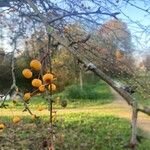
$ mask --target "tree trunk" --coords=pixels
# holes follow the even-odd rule
[[[80,65],[79,68],[80,66],[79,70],[80,68],[79,72],[79,76],[80,88],[82,92],[83,89],[83,80],[82,69]]]
[[[137,108],[137,104],[136,101],[133,105],[132,110],[132,123],[131,121],[132,127],[132,131],[130,144],[131,144],[133,150],[135,150],[135,149],[137,142],[137,121],[138,113]]]
[[[78,68],[77,59],[75,55],[74,58],[74,81],[76,85],[78,82],[78,77],[79,79],[78,75],[78,71],[79,73]]]

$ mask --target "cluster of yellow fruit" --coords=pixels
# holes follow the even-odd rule
[[[32,80],[32,83],[31,83],[33,87],[38,88],[36,89],[40,92],[45,92],[46,90],[46,86],[48,90],[51,91],[55,91],[56,89],[56,85],[52,83],[50,82],[52,82],[54,78],[53,74],[49,73],[47,73],[41,77],[43,78],[41,79],[37,78]],[[38,71],[40,71],[42,67],[42,64],[37,60],[35,59],[30,62],[30,66],[33,70]],[[32,78],[33,73],[32,73],[31,69],[24,69],[22,72],[23,76],[28,79],[31,78]],[[29,93],[25,93],[23,98],[25,102],[29,101],[30,97],[31,99],[32,93],[28,92]]]

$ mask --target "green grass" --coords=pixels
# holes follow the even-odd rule
[[[66,93],[65,93],[67,98],[70,99],[76,99],[91,100],[98,100],[103,99],[103,100],[107,99],[111,99],[112,98],[110,93],[109,95],[109,91],[111,90],[109,90],[107,85],[106,84],[102,82],[100,82],[93,84],[89,84],[89,83],[84,84],[83,89],[84,90],[81,90],[79,85],[73,85],[69,87],[66,89]]]
[[[123,150],[124,145],[128,144],[130,139],[130,125],[128,121],[111,116],[100,116],[95,113],[93,114],[84,113],[76,114],[73,113],[68,115],[68,114],[64,115],[64,114],[57,116],[57,120],[55,130],[55,146],[56,150]],[[43,149],[43,142],[48,141],[50,136],[48,129],[49,126],[47,120],[49,119],[45,115],[42,119],[35,123],[28,118],[24,118],[23,121],[16,125],[12,125],[12,124],[8,122],[8,117],[6,120],[3,118],[8,127],[1,133],[1,138],[0,147],[6,149],[6,150],[11,148],[18,149],[33,149],[39,150]],[[146,150],[150,149],[150,143],[148,139],[143,139],[141,143],[138,144],[138,150]],[[141,134],[141,131],[138,132]]]
[[[54,97],[60,97],[62,99],[67,99],[70,105],[73,106],[73,105],[78,106],[89,105],[87,106],[94,104],[104,104],[112,102],[114,100],[114,96],[111,93],[109,86],[101,80],[93,83],[89,82],[90,83],[84,83],[83,90],[81,90],[79,85],[74,85],[67,87],[66,88],[63,92],[58,94],[54,95]]]
[[[114,97],[111,93],[110,89],[107,84],[102,81],[99,81],[95,83],[85,83],[83,89],[83,91],[81,91],[79,86],[77,85],[68,86],[63,92],[59,93],[57,93],[53,95],[54,103],[55,108],[60,108],[62,107],[58,104],[61,102],[56,101],[57,97],[60,97],[60,101],[63,100],[67,100],[68,106],[67,104],[67,108],[74,108],[88,106],[95,106],[95,105],[111,103],[114,99]],[[38,105],[42,105],[43,107],[47,107],[48,103],[48,102],[45,97],[44,99],[42,96],[36,96],[32,97],[29,104],[30,108],[35,109],[36,109]],[[22,102],[18,102],[15,107],[19,109],[22,109],[23,107]],[[12,102],[8,101],[5,103],[8,104],[12,109],[14,106],[14,104]]]

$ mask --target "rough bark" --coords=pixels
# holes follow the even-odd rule
[[[79,79],[81,92],[83,89],[83,78],[82,71],[82,67],[83,66],[79,65]]]
[[[132,127],[132,131],[130,144],[132,145],[132,149],[135,149],[135,147],[137,143],[137,120],[138,114],[137,107],[137,103],[134,103],[132,109],[132,122],[131,123]]]

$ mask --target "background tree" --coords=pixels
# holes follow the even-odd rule
[[[103,58],[104,62],[102,65],[103,71],[107,73],[107,72],[113,76],[119,74],[119,76],[124,76],[133,74],[126,68],[129,67],[128,65],[130,61],[130,67],[134,66],[134,60],[132,57],[133,48],[131,38],[131,34],[128,28],[127,27],[126,23],[125,23],[120,20],[116,20],[112,19],[114,20],[110,20],[103,24],[99,31],[100,37],[100,38],[103,42],[102,46],[99,49],[102,55],[102,60]],[[111,73],[110,71],[111,69]]]
[[[10,54],[7,54],[4,59],[2,63],[0,65],[0,93],[1,93],[5,94],[7,90],[8,90],[12,83],[11,72],[11,68],[10,67],[11,63],[10,58]],[[7,85],[6,83],[7,81]]]
[[[128,28],[126,23],[120,20],[117,20],[114,19],[110,20],[103,24],[99,31],[102,38],[105,42],[106,43],[110,44],[110,45],[114,46],[115,49],[120,49],[118,50],[129,52],[133,51],[132,43],[131,38],[131,34]]]
[[[144,64],[144,65],[147,71],[150,71],[150,54],[148,54],[147,56],[146,54],[144,61],[143,60]]]
[[[1,65],[4,60],[5,55],[5,51],[2,49],[0,49],[0,63]]]

